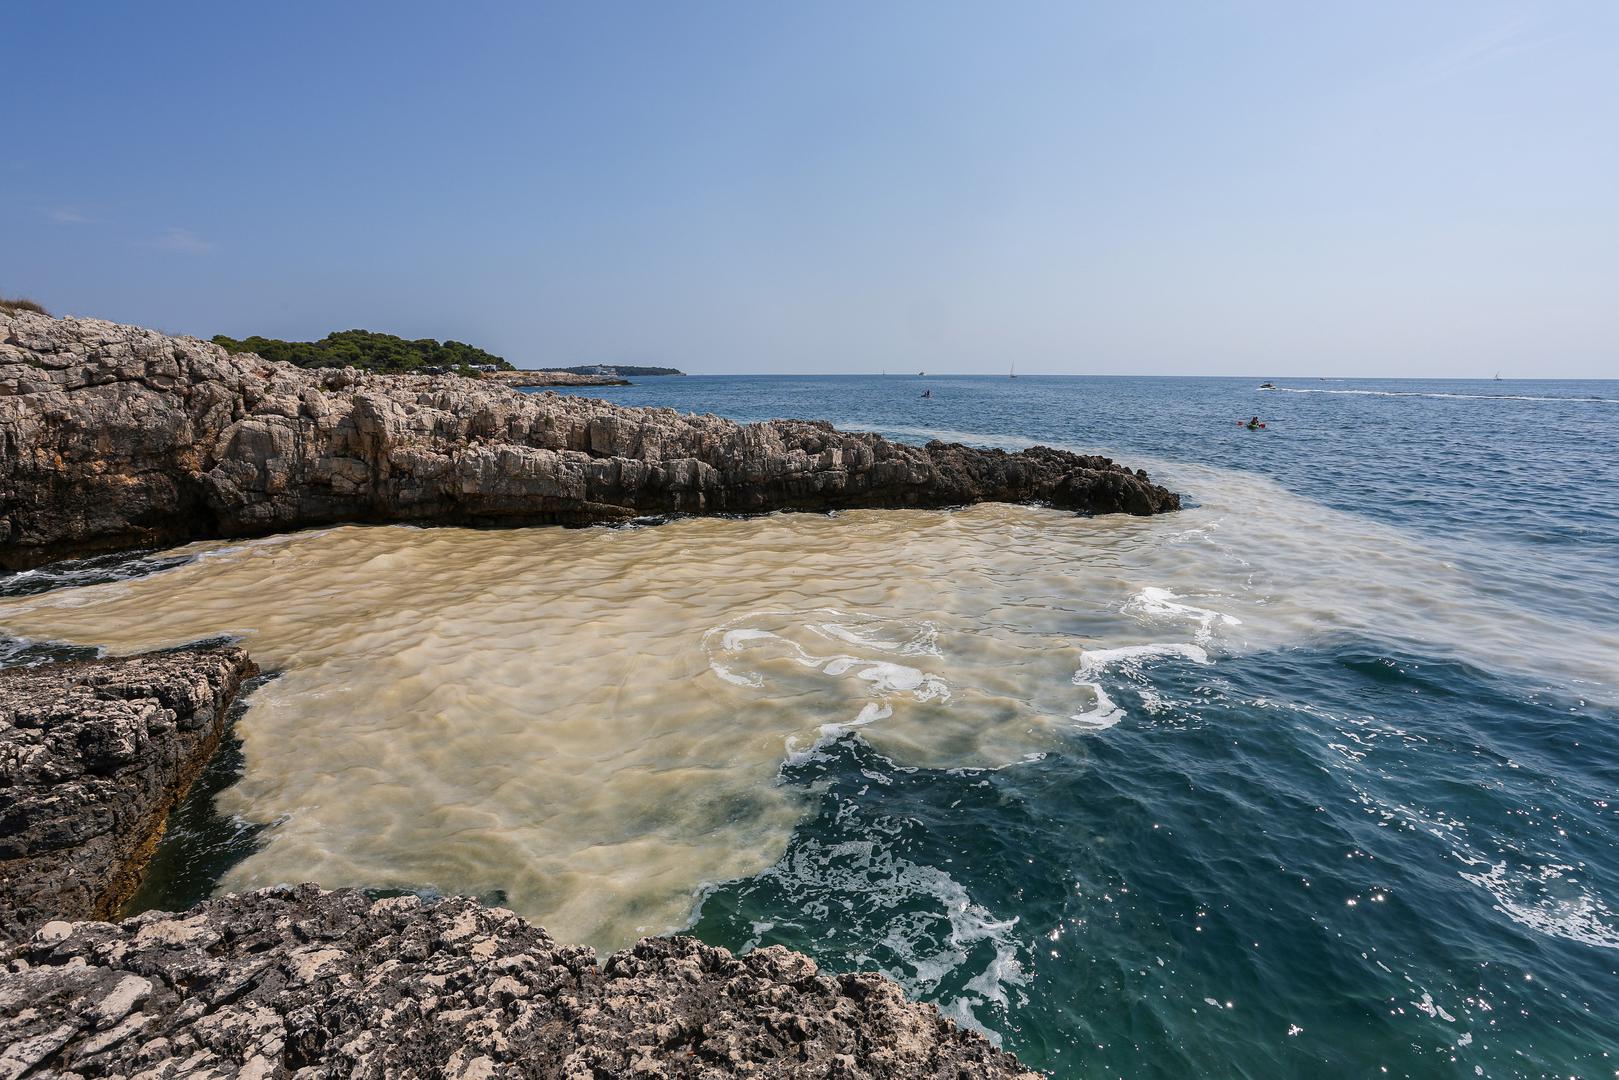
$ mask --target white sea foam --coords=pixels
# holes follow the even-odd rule
[[[1241,625],[1241,620],[1229,614],[1180,602],[1181,597],[1167,589],[1150,585],[1137,593],[1124,607],[1124,612],[1148,619],[1177,619],[1193,621],[1197,626],[1196,641],[1206,643],[1213,637],[1216,625],[1233,626]]]
[[[1067,718],[1077,729],[1095,732],[1112,727],[1125,717],[1125,712],[1110,699],[1100,684],[1093,682],[1079,682],[1075,684],[1090,694],[1088,704],[1082,703],[1081,707]]]
[[[1450,1023],[1456,1023],[1456,1018],[1449,1011],[1434,1001],[1431,993],[1424,991],[1419,999],[1412,1002],[1413,1006],[1418,1010],[1433,1018],[1441,1019]]]
[[[782,888],[786,899],[811,926],[837,922],[872,943],[849,959],[858,967],[883,971],[913,995],[935,997],[948,988],[946,1011],[962,1022],[994,1036],[992,1024],[1003,1010],[1024,1000],[1021,990],[1028,977],[1015,932],[1018,918],[1001,918],[973,899],[963,886],[942,869],[901,858],[879,841],[867,839],[828,843],[813,839],[798,845],[759,877]]]
[[[1087,681],[1086,677],[1094,675],[1110,667],[1125,664],[1136,664],[1145,659],[1172,656],[1181,657],[1200,664],[1211,663],[1207,651],[1200,646],[1186,643],[1152,643],[1104,649],[1085,650],[1074,678],[1076,684]]]
[[[843,654],[825,656],[813,653],[783,633],[755,626],[739,626],[735,624],[786,616],[796,622],[799,613],[764,610],[739,617],[705,632],[703,640],[711,671],[726,681],[738,686],[763,687],[770,662],[785,657],[803,667],[812,668],[834,678],[850,675],[868,684],[876,695],[908,694],[919,701],[948,700],[951,691],[944,679],[911,666],[882,659]],[[872,616],[849,616],[832,609],[819,609],[810,614],[818,619],[827,615],[846,618],[847,622],[815,621],[807,617],[793,628],[877,651],[916,655],[937,655],[932,626],[925,624],[901,627],[911,632],[909,637],[893,640],[872,636],[884,621]],[[738,672],[738,664],[745,661],[760,665],[755,670]]]
[[[1507,861],[1465,860],[1481,868],[1460,873],[1464,879],[1485,889],[1494,900],[1496,909],[1520,924],[1540,933],[1596,947],[1619,950],[1619,914],[1614,911],[1579,878],[1585,876],[1574,866],[1556,863],[1511,866]]]
[[[828,723],[820,726],[816,740],[808,747],[799,749],[796,736],[789,736],[785,741],[786,750],[783,762],[784,768],[802,765],[815,760],[825,760],[825,753],[836,741],[852,731],[893,716],[893,707],[886,703],[868,702],[854,719],[845,723]]]
[[[1509,860],[1485,854],[1468,823],[1442,808],[1424,808],[1377,798],[1358,775],[1383,738],[1412,738],[1403,732],[1379,727],[1370,717],[1347,721],[1368,727],[1363,736],[1347,730],[1341,733],[1357,747],[1334,746],[1345,758],[1344,766],[1361,805],[1388,823],[1402,823],[1435,839],[1446,847],[1451,857],[1467,869],[1457,871],[1462,879],[1485,890],[1493,898],[1495,910],[1532,931],[1596,947],[1619,949],[1619,916],[1593,888],[1582,869],[1547,856],[1520,853]],[[1496,837],[1488,846],[1500,846],[1501,840]]]
[[[1071,682],[1089,693],[1091,701],[1069,717],[1078,728],[1094,731],[1102,730],[1115,725],[1128,714],[1106,694],[1098,678],[1103,671],[1117,667],[1139,668],[1144,661],[1164,657],[1180,657],[1201,664],[1210,663],[1207,651],[1200,646],[1186,643],[1152,643],[1103,649],[1088,649],[1083,652]],[[1150,705],[1162,706],[1161,700],[1155,696]]]
[[[845,612],[835,611],[829,613],[845,621],[806,621],[806,629],[823,637],[866,648],[906,655],[939,655],[936,624],[926,620],[920,620],[902,627],[887,625],[879,617],[868,615],[851,615]],[[908,632],[910,636],[891,640],[875,635],[894,630]]]

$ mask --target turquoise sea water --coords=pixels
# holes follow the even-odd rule
[[[1038,441],[1104,449],[1168,475],[1193,503],[1201,487],[1259,475],[1267,524],[1286,514],[1296,537],[1276,561],[1366,559],[1363,585],[1401,605],[1403,559],[1381,570],[1374,546],[1398,541],[1471,581],[1473,595],[1389,620],[1385,634],[1355,618],[1287,648],[1220,656],[1207,666],[1171,658],[1102,676],[1126,718],[1040,760],[989,772],[895,767],[853,733],[784,769],[783,780],[819,792],[818,808],[772,871],[712,890],[694,931],[731,948],[782,942],[836,968],[883,968],[951,1011],[983,1022],[1032,1065],[1075,1077],[1619,1076],[1619,706],[1619,382],[1281,381],[1278,392],[1257,392],[1255,379],[904,377],[653,378],[595,396],[747,419],[821,417],[919,442],[933,434],[996,446]],[[1255,576],[1270,572],[1263,550],[1247,553]],[[1257,412],[1269,427],[1251,433],[1235,423]]]
[[[1276,392],[1257,391],[1257,379],[830,377],[653,377],[591,396],[753,420],[797,415],[920,442],[935,437],[1010,448],[1037,442],[1104,451],[1147,469],[1214,514],[1148,523],[1115,543],[1157,545],[1174,554],[1142,609],[1120,619],[1171,644],[1088,673],[1121,712],[1112,726],[1077,725],[1056,750],[1000,769],[930,769],[888,760],[852,725],[785,761],[778,781],[803,790],[812,808],[773,868],[706,889],[691,930],[731,949],[779,943],[813,954],[827,969],[880,969],[1054,1075],[1068,1077],[1619,1077],[1619,382],[1281,381]],[[161,857],[156,905],[194,900],[253,842],[192,800]],[[0,594],[66,587],[164,569],[176,556],[89,560],[0,581]],[[1040,604],[1037,580],[1006,580],[1009,612]],[[1222,617],[1222,596],[1243,591],[1243,625]],[[73,652],[20,645],[1,664]],[[235,758],[225,759],[208,783],[229,784]],[[1258,412],[1269,426],[1251,433],[1236,422]],[[1119,548],[1098,545],[1090,559],[1124,559]]]

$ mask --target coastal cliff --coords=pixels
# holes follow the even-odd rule
[[[258,672],[246,653],[237,648],[211,648],[115,660],[90,660],[0,672],[0,937],[18,933],[41,920],[107,918],[133,893],[141,870],[168,813],[215,750],[229,710],[243,680]]]
[[[1087,513],[1151,514],[1178,508],[1178,496],[1106,458],[1037,448],[1015,454],[935,442],[921,448],[804,420],[744,425],[665,409],[619,407],[582,397],[529,394],[461,376],[367,375],[351,369],[304,369],[133,326],[18,312],[0,315],[0,569],[20,569],[76,554],[213,537],[254,535],[340,522],[513,525],[618,522],[649,515],[751,513],[867,507],[945,507],[984,501],[1039,502]]]

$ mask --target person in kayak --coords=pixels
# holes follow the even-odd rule
[[[1265,426],[1260,421],[1256,414],[1245,426],[1250,430],[1256,430]]]

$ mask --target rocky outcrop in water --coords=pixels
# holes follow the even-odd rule
[[[459,898],[426,903],[409,896],[374,900],[359,892],[302,886],[237,895],[201,904],[183,914],[147,913],[120,924],[50,922],[29,941],[0,950],[0,1077],[342,1077],[557,1078],[660,1077],[929,1078],[1034,1077],[978,1035],[942,1018],[933,1006],[907,1002],[895,984],[875,974],[821,976],[810,959],[775,946],[739,957],[688,938],[649,939],[598,964],[589,948],[563,945],[511,913]]]
[[[133,893],[141,869],[169,811],[216,748],[230,707],[242,682],[257,670],[244,651],[234,648],[210,648],[114,660],[94,660],[0,671],[0,937],[15,935],[44,919],[107,918]]]
[[[543,387],[558,386],[575,387],[598,386],[622,386],[631,385],[628,380],[616,376],[562,371],[517,370],[483,373],[481,379],[509,387]]]
[[[982,501],[1039,502],[1091,513],[1153,514],[1178,507],[1178,496],[1108,459],[1039,448],[1012,454],[936,442],[920,448],[801,420],[749,425],[662,409],[628,408],[573,396],[525,394],[481,380],[450,376],[365,375],[350,369],[307,370],[132,326],[26,313],[0,314],[0,569],[22,568],[74,554],[211,537],[252,535],[343,521],[502,525],[615,522],[648,515],[736,513],[869,507],[942,507]]]

